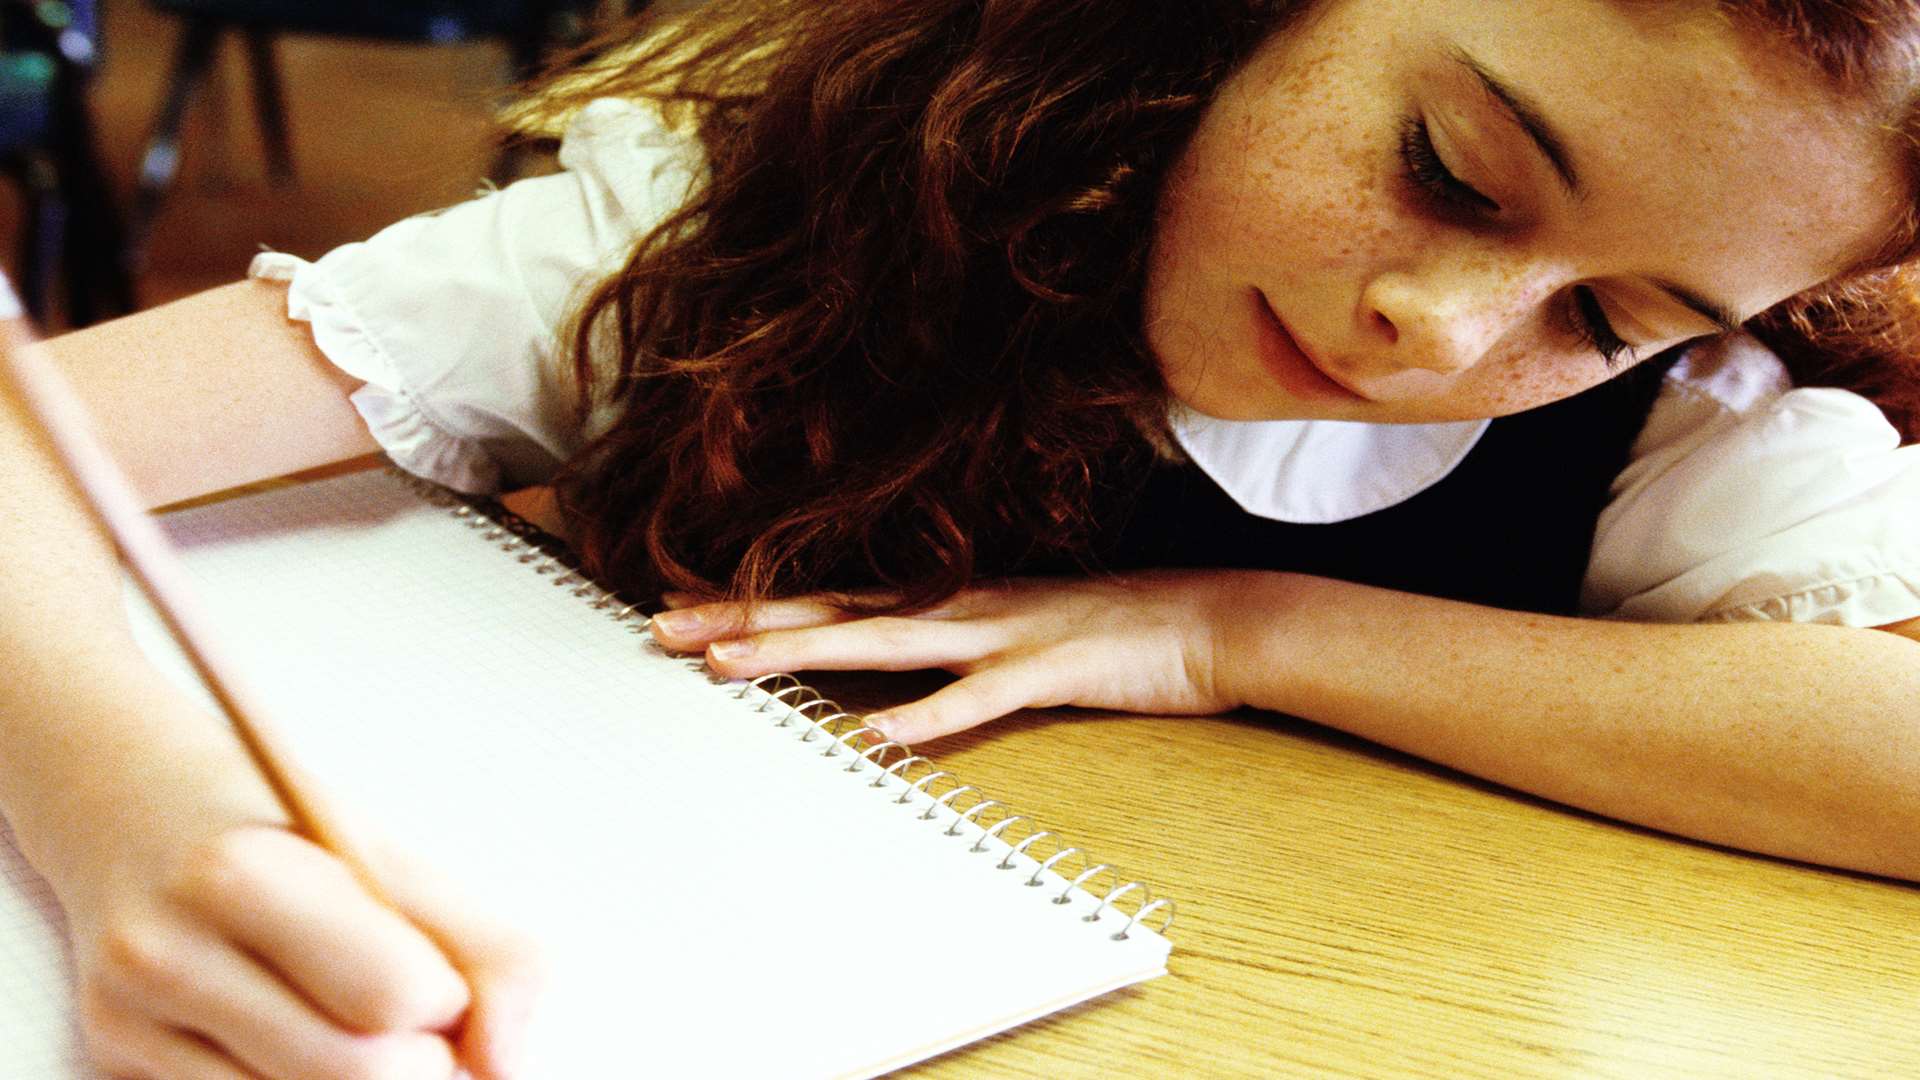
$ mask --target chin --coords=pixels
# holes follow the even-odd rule
[[[1217,420],[1243,422],[1331,419],[1355,419],[1355,417],[1335,415],[1326,407],[1304,402],[1266,400],[1257,395],[1222,392],[1187,395],[1175,390],[1172,397],[1189,411]]]
[[[1285,418],[1271,415],[1265,404],[1243,393],[1237,394],[1209,386],[1193,387],[1183,386],[1170,380],[1168,386],[1172,400],[1187,411],[1218,420],[1247,421]]]

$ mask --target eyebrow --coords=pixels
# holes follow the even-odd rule
[[[1517,91],[1503,82],[1470,55],[1457,49],[1452,58],[1476,77],[1488,94],[1498,102],[1518,126],[1522,128],[1552,167],[1568,193],[1576,199],[1584,198],[1585,190],[1562,141],[1537,107]]]
[[[1485,90],[1529,137],[1543,157],[1548,161],[1567,192],[1577,200],[1585,198],[1586,190],[1562,140],[1537,107],[1529,99],[1497,77],[1473,57],[1462,50],[1455,50],[1452,59],[1473,74]],[[1656,279],[1652,283],[1679,303],[1712,322],[1721,330],[1729,333],[1741,330],[1742,321],[1731,309],[1671,281]]]

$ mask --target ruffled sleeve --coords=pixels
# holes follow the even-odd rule
[[[558,174],[521,181],[445,210],[400,221],[362,243],[346,244],[312,263],[274,252],[256,258],[249,276],[289,281],[289,316],[310,323],[318,347],[334,364],[365,383],[351,398],[377,440],[400,467],[461,491],[490,492],[542,481],[584,443],[586,434],[574,420],[570,358],[559,336],[569,315],[596,283],[618,269],[636,241],[684,200],[702,170],[696,142],[664,127],[653,108],[608,98],[583,107],[563,137]]]
[[[1900,447],[1898,434],[1871,402],[1846,390],[1790,387],[1779,361],[1752,339],[1737,337],[1693,353],[1676,365],[1599,522],[1582,604],[1592,614],[1664,622],[1768,620],[1876,627],[1920,616],[1920,446]]]

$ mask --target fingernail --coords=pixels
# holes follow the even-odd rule
[[[898,722],[891,716],[883,713],[871,715],[866,718],[866,726],[875,730],[888,739],[892,739]]]
[[[713,643],[709,647],[709,651],[713,658],[720,660],[736,660],[752,655],[756,649],[756,644],[751,638]]]
[[[652,624],[672,634],[683,635],[696,631],[700,627],[701,617],[697,612],[689,610],[662,612],[652,616]]]

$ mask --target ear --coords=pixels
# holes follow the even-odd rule
[[[1913,640],[1920,641],[1920,617],[1879,627],[1877,629],[1902,636]]]

